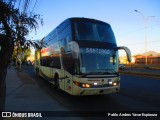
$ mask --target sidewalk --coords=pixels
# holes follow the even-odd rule
[[[10,112],[18,112],[23,113],[27,112],[32,113],[37,112],[42,113],[42,118],[38,117],[38,118],[31,117],[25,118],[27,117],[5,117],[4,120],[54,120],[52,119],[57,120],[81,120],[81,118],[79,117],[66,117],[60,115],[60,113],[58,113],[58,111],[62,111],[62,112],[66,111],[70,111],[68,109],[63,107],[62,105],[52,98],[46,93],[42,90],[40,88],[32,78],[28,76],[24,71],[20,72],[17,70],[12,66],[8,69],[6,79],[6,87],[7,91],[6,92],[6,96],[5,111]],[[43,116],[43,112],[51,114],[59,114],[60,116],[56,117],[51,117]],[[55,113],[53,112],[50,113],[50,111],[55,111]],[[18,74],[16,73],[19,72]]]
[[[32,79],[24,72],[23,71],[18,74],[15,72],[18,72],[12,65],[8,70],[6,78],[6,89],[7,87],[6,98],[5,111],[66,111],[66,109],[61,106],[57,101],[53,99],[42,90],[39,87]]]

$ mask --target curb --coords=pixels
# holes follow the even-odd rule
[[[126,71],[119,71],[119,73],[128,74],[134,74],[139,75],[143,75],[151,77],[160,77],[160,74],[158,73],[150,73],[144,72],[140,72]]]

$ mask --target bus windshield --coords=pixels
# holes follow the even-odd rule
[[[117,68],[117,55],[114,55],[114,50],[108,49],[91,48],[81,48],[80,51],[81,51],[80,64],[80,72],[83,74],[116,74]]]
[[[91,22],[85,21],[78,21],[74,23],[75,35],[75,39],[78,40],[83,40],[98,41],[103,42],[116,43],[114,35],[112,30],[110,26],[110,25],[102,23]]]

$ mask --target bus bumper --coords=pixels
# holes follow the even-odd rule
[[[115,93],[119,92],[120,88],[120,84],[117,86],[106,87],[98,88],[81,88],[77,86],[73,86],[75,87],[75,91],[73,91],[73,95],[81,96],[86,95],[91,95],[106,94]]]

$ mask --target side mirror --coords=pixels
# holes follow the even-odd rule
[[[128,62],[131,62],[131,53],[129,48],[124,46],[120,46],[119,48],[118,46],[116,50],[120,50],[121,49],[125,50],[126,54],[127,54],[127,58]]]
[[[69,41],[69,46],[72,53],[72,55],[74,59],[78,59],[79,51],[79,46],[76,42],[72,41],[70,43]]]

